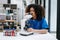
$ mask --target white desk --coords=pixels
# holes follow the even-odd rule
[[[28,36],[23,36],[19,35],[19,31],[17,35],[18,36],[13,37],[15,36],[3,36],[3,33],[0,33],[0,40],[56,40],[56,38],[52,35],[48,33],[46,34],[35,34]]]

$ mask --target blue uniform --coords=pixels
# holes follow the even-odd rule
[[[48,27],[48,25],[45,19],[46,18],[42,18],[42,20],[40,21],[32,19],[28,20],[27,25],[28,23],[28,28],[39,29],[47,29]]]

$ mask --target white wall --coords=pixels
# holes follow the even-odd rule
[[[45,15],[47,22],[48,24],[48,0],[46,0],[46,4]]]
[[[34,5],[35,1],[35,0],[26,0],[27,5],[31,4],[32,2]]]
[[[0,4],[7,4],[7,0],[0,0]]]
[[[22,0],[11,0],[11,4],[17,4],[17,8],[19,8],[17,15],[18,13],[18,21],[20,25],[20,21],[23,17],[25,12],[24,10],[24,6]]]
[[[50,27],[50,31],[55,31],[56,33],[56,29],[57,21],[57,0],[51,0],[51,18],[50,22],[51,20]]]

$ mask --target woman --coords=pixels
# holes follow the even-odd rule
[[[32,16],[33,17],[29,20],[28,21],[27,25],[28,23],[28,30],[26,31],[30,32],[34,32],[42,34],[46,34],[48,31],[48,26],[46,20],[45,21],[44,11],[42,7],[38,5],[34,4],[29,4],[31,5],[28,5],[26,9],[26,13],[30,13]]]

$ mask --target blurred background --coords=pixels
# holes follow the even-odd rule
[[[11,3],[8,3],[9,0],[0,0],[0,14],[5,13],[3,10],[4,10],[3,4],[4,5],[5,4],[9,5],[8,4],[13,4],[17,5],[18,14],[17,12],[18,16],[19,14],[18,20],[20,25],[20,19],[22,19],[25,13],[25,9],[27,5],[28,7],[28,5],[33,3],[34,4],[42,5],[45,9],[45,16],[50,28],[50,32],[56,32],[56,28],[57,20],[57,0],[10,0],[10,2]]]
[[[18,14],[17,15],[16,18],[17,16],[16,23],[19,24],[20,24],[21,19],[23,18],[25,14],[25,10],[26,6],[28,6],[30,4],[37,4],[43,6],[45,9],[45,17],[49,27],[49,32],[53,34],[52,35],[56,36],[56,32],[57,28],[56,30],[57,26],[57,0],[0,0],[0,14],[3,14],[1,15],[6,14],[6,10],[9,9],[11,6],[11,13],[13,8],[14,13]],[[7,9],[6,8],[7,6]]]

